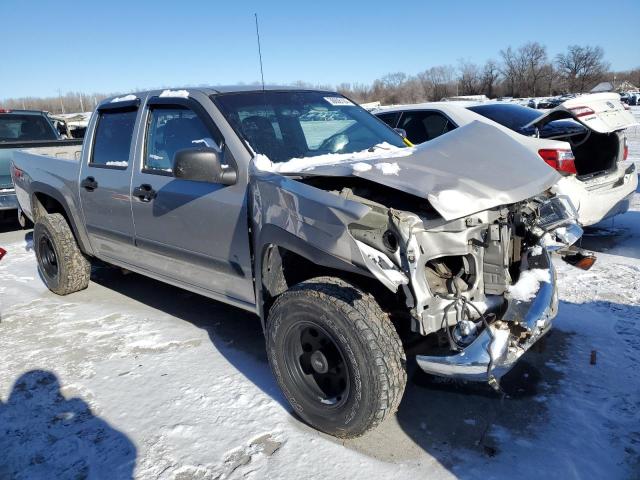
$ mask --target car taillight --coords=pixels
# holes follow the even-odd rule
[[[5,256],[7,252],[6,251],[6,250],[0,247],[0,260]]]
[[[9,109],[4,109],[0,108],[0,113],[11,113],[11,110]]]
[[[631,110],[629,105],[625,103],[623,103],[623,106],[625,110]]]
[[[571,112],[577,117],[581,117],[589,115],[595,114],[594,110],[589,107],[582,106],[580,107],[575,107],[570,109]]]
[[[627,160],[629,150],[626,137],[624,138],[623,153],[623,160]]]
[[[549,149],[542,149],[537,152],[546,163],[557,171],[572,174],[577,174],[574,155],[571,150]]]
[[[14,179],[18,179],[22,177],[23,175],[23,171],[14,165],[11,166],[12,171],[12,175]]]

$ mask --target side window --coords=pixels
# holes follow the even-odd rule
[[[123,169],[127,167],[137,112],[137,108],[128,110],[108,110],[100,112],[97,125],[90,165],[97,166]]]
[[[412,143],[417,144],[434,139],[443,134],[456,128],[443,114],[436,112],[405,112],[402,117],[399,127],[403,129],[407,132],[407,137]]]
[[[188,108],[176,106],[164,107],[157,106],[151,109],[149,113],[143,167],[143,172],[171,175],[175,153],[180,150],[189,148],[204,147],[221,148],[222,139],[219,134],[213,135],[195,112]]]
[[[385,113],[377,114],[375,115],[391,127],[395,129],[397,123],[400,112],[391,112],[389,113]]]

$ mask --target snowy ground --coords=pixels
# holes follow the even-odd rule
[[[411,366],[407,390],[397,415],[371,434],[353,441],[341,442],[311,430],[294,417],[278,389],[267,365],[259,323],[247,313],[139,276],[108,269],[97,269],[88,290],[62,298],[47,292],[37,274],[30,233],[5,227],[0,234],[0,245],[9,251],[0,266],[0,478],[142,478],[146,479],[289,478],[407,479],[456,477],[477,479],[500,478],[640,478],[640,196],[637,192],[631,212],[586,233],[582,246],[599,252],[597,264],[588,273],[558,263],[561,304],[554,330],[541,347],[530,352],[504,382],[511,395],[503,400],[481,385],[464,385],[433,381]],[[631,157],[640,168],[640,127],[630,132]]]

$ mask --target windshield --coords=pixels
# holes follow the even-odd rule
[[[7,114],[0,114],[0,142],[26,141],[51,140],[57,140],[56,133],[48,121],[42,115],[9,113]]]
[[[406,146],[400,136],[381,121],[363,109],[336,93],[305,91],[263,91],[221,94],[212,97],[236,131],[240,135],[247,141],[255,152],[266,155],[272,162],[279,163],[295,158],[312,157],[327,154],[347,154],[362,151],[385,142],[397,147]]]

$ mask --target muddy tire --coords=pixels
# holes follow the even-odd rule
[[[334,436],[344,438],[357,437],[374,428],[389,415],[395,413],[402,397],[406,382],[406,358],[401,341],[392,323],[371,295],[340,279],[332,277],[318,277],[298,284],[278,297],[270,310],[266,326],[266,344],[270,364],[279,385],[289,402],[300,417],[313,427]]]
[[[91,269],[90,263],[86,256],[81,252],[66,220],[60,213],[40,215],[35,224],[33,236],[33,244],[37,259],[39,272],[48,288],[53,292],[59,295],[66,295],[87,288],[89,282]]]

